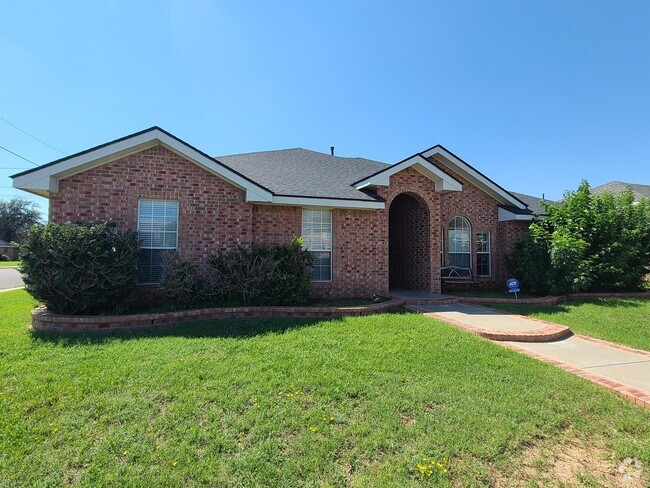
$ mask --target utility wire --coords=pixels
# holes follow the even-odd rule
[[[38,164],[12,151],[1,145],[0,144],[0,149],[2,149],[32,164],[36,166],[40,166]]]
[[[4,122],[35,140],[59,152],[64,155],[68,154],[36,137],[24,130],[5,119],[1,117],[0,116],[0,120],[4,121]]]

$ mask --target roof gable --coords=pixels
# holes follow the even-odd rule
[[[58,180],[77,174],[157,145],[162,145],[172,151],[209,172],[218,176],[246,192],[246,200],[253,202],[272,202],[272,192],[266,188],[158,127],[152,127],[145,130],[92,148],[12,176],[14,187],[47,197],[49,193],[58,191]]]
[[[388,186],[390,182],[390,176],[411,167],[430,179],[434,182],[436,191],[443,193],[454,191],[462,191],[462,185],[460,182],[438,168],[433,164],[418,153],[400,162],[379,171],[352,184],[359,190],[380,186]]]
[[[439,144],[419,154],[425,158],[434,158],[438,163],[447,167],[472,183],[487,194],[494,198],[497,202],[503,205],[508,205],[522,209],[526,209],[527,205],[509,192],[457,156]]]

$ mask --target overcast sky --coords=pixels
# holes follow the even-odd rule
[[[507,189],[554,199],[586,178],[594,186],[613,180],[650,185],[650,1],[615,1],[373,1],[174,1],[19,1],[0,5],[0,117],[68,155],[156,124],[212,155],[296,147],[326,152],[334,144],[337,155],[363,157],[393,163],[436,144],[442,144]],[[64,155],[0,120],[0,145],[36,163],[46,163]],[[7,176],[34,165],[0,149],[0,199],[16,195]],[[47,201],[34,197],[45,211]]]

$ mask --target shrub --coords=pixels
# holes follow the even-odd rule
[[[642,287],[650,262],[650,200],[635,202],[631,190],[619,195],[605,194],[601,196],[590,194],[588,182],[583,182],[576,192],[567,192],[562,202],[546,205],[547,217],[531,224],[529,232],[508,258],[509,271],[519,276],[522,286],[533,292],[559,294],[572,292],[637,290]]]
[[[163,268],[163,279],[161,286],[163,293],[175,303],[189,308],[198,304],[209,304],[217,301],[226,295],[227,289],[220,276],[216,273],[211,273],[206,276],[199,276],[197,265],[183,259],[179,252],[170,250],[162,252]]]
[[[302,240],[295,237],[289,245],[255,246],[251,249],[240,247],[236,250],[218,254],[212,257],[210,263],[218,272],[223,281],[226,296],[229,301],[239,304],[248,305],[293,305],[305,303],[311,290],[311,270],[312,258],[310,253],[302,248]]]
[[[9,256],[4,254],[0,254],[0,262],[6,262],[11,260]]]
[[[135,231],[118,229],[114,224],[104,223],[86,224],[50,223],[46,225],[38,225],[29,230],[27,240],[20,248],[21,268],[26,290],[37,299],[45,303],[49,310],[59,313],[95,313],[110,312],[122,307],[130,299],[138,280],[139,239]]]

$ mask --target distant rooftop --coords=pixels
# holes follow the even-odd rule
[[[591,192],[595,194],[600,194],[607,192],[615,194],[619,194],[626,190],[629,186],[631,188],[635,198],[635,201],[645,198],[650,198],[650,185],[627,183],[616,181],[612,181],[591,189]]]

